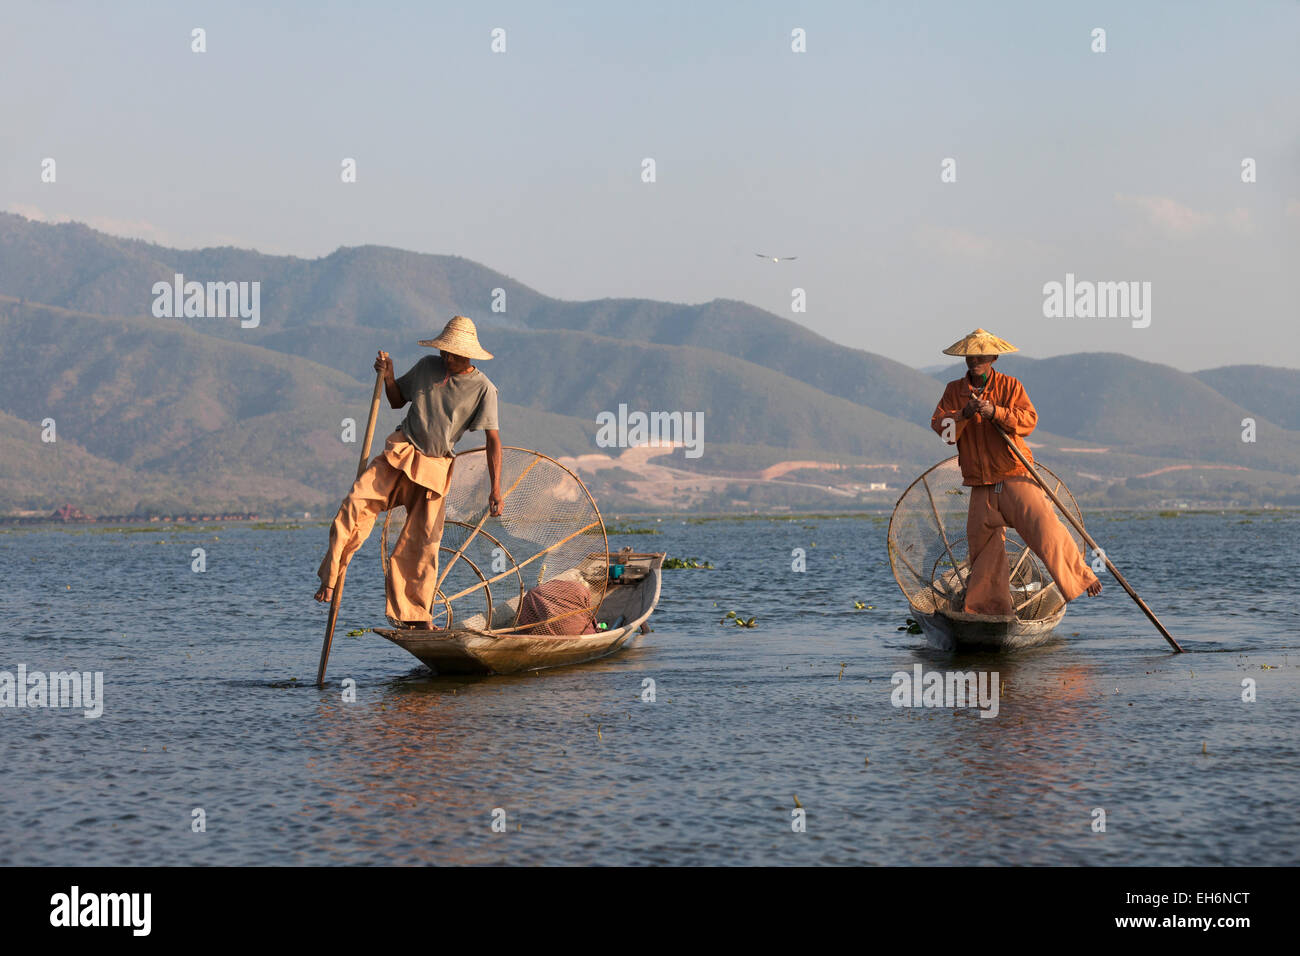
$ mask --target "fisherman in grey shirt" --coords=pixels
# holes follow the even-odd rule
[[[471,361],[492,358],[479,344],[474,323],[464,316],[454,316],[437,338],[418,343],[439,349],[440,355],[424,357],[399,379],[395,378],[391,358],[381,350],[374,367],[383,374],[386,394],[392,408],[411,407],[401,424],[387,439],[385,449],[356,480],[331,526],[328,551],[318,571],[321,585],[314,598],[329,603],[339,572],[367,537],[380,511],[401,504],[408,514],[390,557],[386,586],[387,616],[408,627],[431,628],[431,610],[437,591],[438,556],[455,445],[466,431],[485,431],[490,486],[489,511],[494,517],[501,514],[500,474],[502,455],[499,432],[497,388]]]

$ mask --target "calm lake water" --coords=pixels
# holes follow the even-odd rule
[[[0,669],[104,671],[104,715],[52,709],[0,709],[0,749],[5,769],[0,815],[0,859],[11,864],[1291,864],[1300,863],[1298,635],[1293,590],[1300,554],[1300,516],[1264,515],[1090,516],[1089,529],[1191,654],[1176,656],[1107,574],[1103,596],[1071,605],[1055,644],[1013,655],[959,658],[927,650],[921,637],[898,631],[908,612],[888,570],[884,519],[648,522],[663,533],[610,538],[618,546],[711,560],[716,570],[668,570],[652,632],[623,653],[589,665],[511,677],[434,677],[406,653],[374,634],[347,638],[347,630],[384,623],[376,534],[352,566],[325,690],[313,686],[326,611],[309,599],[327,531],[227,527],[150,533],[12,529],[0,535]],[[920,663],[925,670],[997,670],[1001,682],[1000,711],[990,720],[974,709],[894,708],[890,676]],[[718,623],[728,609],[759,620],[753,631]],[[806,833],[791,830],[795,796],[806,813]],[[793,548],[807,549],[807,573],[791,571]],[[357,702],[343,703],[340,680],[356,679]],[[195,547],[206,549],[206,572],[190,570]],[[656,702],[640,701],[645,677],[656,681]],[[1256,681],[1256,702],[1242,702],[1243,679]],[[506,833],[491,829],[494,808],[505,810]],[[1106,811],[1106,832],[1093,832],[1094,808]],[[203,809],[207,832],[192,832],[194,809]]]

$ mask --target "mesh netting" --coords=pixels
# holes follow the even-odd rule
[[[431,611],[434,629],[499,633],[563,631],[562,619],[593,615],[603,599],[608,580],[608,543],[601,515],[584,484],[574,473],[547,456],[530,450],[505,446],[501,455],[502,516],[488,517],[490,483],[485,448],[457,453],[446,500],[444,532],[437,556],[439,584]],[[516,617],[525,592],[561,577],[583,583],[591,596],[581,606],[516,629]],[[381,542],[381,558],[386,579],[393,546],[406,518],[405,509],[399,505],[386,513]]]
[[[896,505],[889,525],[888,542],[891,565],[895,578],[912,607],[923,612],[962,611],[969,565],[966,526],[971,489],[964,487],[956,456],[931,467],[907,489]],[[1042,564],[1013,529],[1006,528],[1006,548],[1011,576],[1012,604],[1020,620],[1037,620],[1049,617],[1065,605],[1065,600]],[[1039,476],[1081,524],[1083,519],[1073,496],[1057,474],[1039,463],[1034,464]],[[1083,540],[1075,529],[1065,524],[1081,553],[1086,549]]]

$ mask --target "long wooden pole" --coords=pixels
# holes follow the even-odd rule
[[[1083,526],[1070,512],[1052,490],[1048,488],[1033,466],[1025,457],[1008,434],[996,422],[994,426],[1004,439],[1013,453],[1027,469],[1029,473],[1050,499],[1059,511],[1069,522],[1093,550],[1102,556],[1107,568],[1115,579],[1139,607],[1175,651],[1181,653],[1183,649],[1156,616],[1146,603],[1129,584]]]
[[[318,669],[317,682],[318,687],[323,687],[325,674],[340,606],[349,557],[345,557],[340,566],[334,587]],[[376,426],[381,396],[384,390],[384,381],[383,372],[378,372],[376,379],[357,472],[358,478],[364,472],[367,465]]]

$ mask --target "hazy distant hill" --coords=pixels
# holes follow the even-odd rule
[[[1254,415],[1262,415],[1288,429],[1300,431],[1300,371],[1268,366],[1242,365],[1224,367],[1194,373],[1197,378]]]
[[[70,438],[61,439],[53,444],[42,443],[40,425],[0,412],[0,512],[35,510],[47,513],[60,503],[73,502],[90,513],[122,513],[133,509],[134,501],[160,497],[170,480],[162,476],[140,476],[128,467],[94,456]],[[122,507],[130,495],[135,497],[127,509]]]
[[[524,317],[529,328],[583,331],[613,339],[714,350],[768,368],[830,394],[912,422],[927,424],[938,397],[927,375],[885,357],[833,343],[798,324],[742,302],[719,299],[696,307],[634,299],[608,299],[591,302],[573,303],[547,299]]]
[[[274,256],[228,247],[181,251],[141,241],[113,237],[76,223],[50,224],[32,222],[14,214],[0,213],[0,293],[86,312],[116,315],[149,315],[155,281],[171,281],[176,272],[193,281],[260,281],[262,324],[258,329],[241,329],[236,322],[211,319],[181,319],[206,334],[254,343],[261,337],[301,326],[336,326],[389,331],[438,329],[458,307],[479,316],[487,311],[492,288],[507,287],[512,310],[527,313],[538,296],[526,287],[469,260],[451,256],[430,256],[379,247],[345,248],[320,259]]]
[[[705,412],[705,441],[770,445],[804,452],[817,450],[891,461],[921,462],[935,455],[938,439],[927,427],[887,416],[870,408],[821,392],[809,385],[747,361],[700,348],[651,345],[569,331],[515,332],[494,344],[496,359],[484,364],[505,395],[565,414],[593,420],[600,411],[615,411],[619,401],[634,409],[673,409]]]

